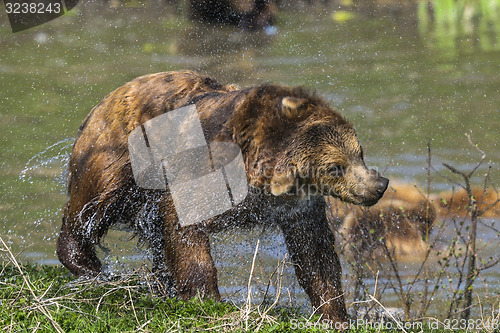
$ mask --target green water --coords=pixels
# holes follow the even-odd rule
[[[413,20],[393,20],[383,17],[368,19],[359,17],[340,23],[335,22],[329,12],[282,12],[277,19],[277,34],[269,36],[264,33],[251,34],[230,28],[211,28],[194,24],[161,8],[131,9],[109,9],[94,5],[80,5],[70,14],[38,27],[14,35],[10,30],[5,13],[0,9],[0,235],[21,259],[55,264],[55,241],[60,224],[60,209],[65,201],[64,164],[79,126],[90,109],[112,90],[139,75],[186,68],[208,73],[223,83],[236,83],[245,88],[268,81],[290,85],[303,85],[315,89],[355,125],[369,164],[391,177],[425,185],[426,173],[427,141],[432,141],[433,163],[437,170],[444,172],[441,162],[447,162],[464,170],[472,168],[481,155],[468,143],[465,133],[470,133],[473,140],[486,154],[493,167],[492,178],[499,185],[500,146],[500,49],[497,35],[453,36],[451,44],[441,32],[438,39],[432,31],[425,35]],[[452,188],[449,181],[433,174],[433,191]],[[491,255],[498,247],[498,237],[486,237],[490,242],[485,251]],[[490,274],[498,280],[498,265]],[[488,38],[487,48],[480,42]],[[481,178],[474,178],[475,183],[480,184]],[[480,168],[481,176],[487,170]]]

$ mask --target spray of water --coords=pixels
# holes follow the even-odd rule
[[[32,176],[36,174],[49,174],[54,175],[58,183],[64,186],[67,173],[67,166],[69,159],[71,148],[76,138],[66,138],[51,145],[42,151],[31,157],[25,165],[24,169],[20,172],[19,177],[20,180],[32,183]]]

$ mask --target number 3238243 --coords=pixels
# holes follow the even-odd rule
[[[473,330],[492,329],[496,329],[500,327],[500,322],[496,319],[490,319],[486,320],[478,319],[471,319],[467,320],[463,319],[446,319],[443,324],[445,329],[454,330],[465,330],[469,329]]]
[[[5,2],[6,10],[7,14],[45,14],[49,13],[49,14],[53,13],[58,14],[62,12],[61,2]]]

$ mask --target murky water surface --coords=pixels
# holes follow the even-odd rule
[[[491,178],[498,186],[500,157],[500,55],[497,37],[485,48],[480,37],[455,39],[441,47],[432,34],[419,35],[418,25],[410,20],[392,20],[384,17],[370,19],[358,18],[337,24],[328,13],[304,14],[283,13],[279,16],[276,35],[250,34],[230,28],[212,28],[196,25],[166,11],[147,9],[106,9],[96,6],[80,6],[72,13],[42,26],[21,33],[11,34],[5,13],[0,13],[0,233],[21,260],[56,265],[55,242],[60,225],[60,210],[65,200],[64,169],[78,127],[90,109],[112,90],[137,76],[155,72],[188,68],[208,73],[224,83],[235,83],[245,87],[268,81],[290,85],[303,85],[315,89],[355,125],[369,164],[384,172],[386,176],[425,186],[426,179],[427,141],[432,144],[432,162],[436,170],[458,180],[443,169],[441,162],[447,162],[462,170],[471,169],[480,158],[478,151],[468,143],[465,133],[484,151],[493,168]],[[269,277],[287,251],[280,235],[254,231],[250,237],[247,233],[235,232],[215,237],[214,254],[219,267],[221,287],[227,297],[245,298],[249,272],[257,237],[262,239],[254,280],[257,290],[265,289]],[[288,266],[284,270],[282,299],[294,305],[306,297],[293,278],[293,270]],[[480,226],[481,252],[484,257],[498,256],[499,240],[491,228]],[[500,293],[500,265],[482,274],[481,295]],[[127,235],[116,233],[106,241],[112,245],[117,239],[128,251],[121,253],[115,246],[112,257],[127,261],[136,253]],[[451,182],[433,172],[432,191],[451,190]],[[402,264],[403,273],[410,277],[414,268],[411,264]],[[479,185],[487,167],[482,166],[474,182]],[[397,306],[396,297],[389,292],[388,301]],[[496,229],[500,228],[499,220],[488,220]],[[443,239],[449,239],[454,235],[451,227]],[[121,264],[111,261],[115,268]]]

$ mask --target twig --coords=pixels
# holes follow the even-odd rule
[[[248,282],[248,291],[246,307],[245,316],[245,325],[247,331],[248,329],[248,320],[251,309],[251,283],[257,255],[260,242],[260,239],[258,239],[257,242],[252,262],[250,274]]]
[[[397,263],[396,258],[393,258],[387,246],[386,242],[382,242],[382,245],[387,257],[388,257],[390,263],[397,280],[399,287],[399,291],[398,296],[400,296],[404,306],[404,310],[406,318],[408,319],[410,314],[411,301],[409,299],[409,295],[405,293],[403,286],[403,283],[401,277],[399,273],[399,268]]]
[[[284,270],[285,263],[287,255],[285,253],[285,257],[282,261],[281,266],[281,271],[278,278],[277,294],[275,298],[275,301],[266,309],[262,315],[262,316],[266,316],[269,311],[278,303],[281,292],[282,282],[282,278]]]
[[[323,301],[318,307],[314,308],[310,316],[309,317],[308,321],[310,321],[310,320],[319,309],[326,304],[330,303],[330,302],[339,298],[345,297],[344,296],[345,293],[342,293],[342,294],[328,299]]]
[[[132,297],[130,290],[130,288],[127,288],[127,289],[129,296],[132,308],[134,315],[135,318],[138,325],[140,325],[140,322],[139,322],[135,308]]]
[[[49,311],[43,306],[41,301],[34,291],[28,276],[25,275],[22,269],[16,259],[13,255],[9,248],[2,238],[0,236],[0,240],[4,248],[3,251],[6,252],[9,259],[19,271],[23,280],[28,288],[33,297],[37,303],[42,304],[39,308],[41,313],[46,316],[49,321],[56,331],[60,333],[65,332],[53,318]]]
[[[473,143],[471,137],[468,133],[465,133],[466,138],[467,136],[468,141],[472,147],[473,146],[481,155],[481,159],[480,160],[470,173],[468,175],[469,179],[475,172],[482,164],[486,157],[486,156],[485,152],[478,147],[478,145]]]

